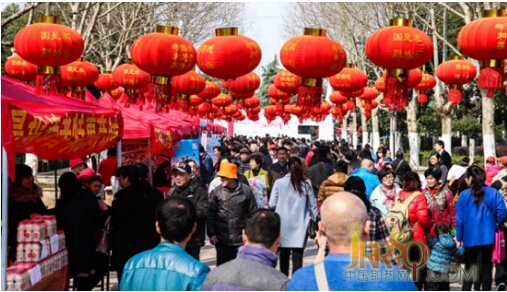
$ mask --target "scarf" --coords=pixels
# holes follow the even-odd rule
[[[384,196],[384,199],[382,203],[386,206],[387,210],[391,210],[393,208],[395,203],[394,199],[396,194],[396,189],[393,185],[393,188],[390,190],[382,184],[381,185],[381,191]]]
[[[38,199],[42,197],[42,189],[38,185],[34,184],[31,190],[28,190],[20,187],[16,187],[11,185],[9,187],[9,198],[14,201],[19,202],[35,203]]]

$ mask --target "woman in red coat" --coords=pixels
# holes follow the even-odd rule
[[[421,188],[421,184],[418,173],[410,172],[406,174],[403,183],[403,189],[400,193],[400,197],[404,200],[411,196],[415,192],[419,192],[419,195],[414,198],[408,207],[409,218],[409,222],[414,231],[412,241],[416,241],[423,244],[411,244],[407,251],[408,253],[408,263],[417,263],[417,277],[414,281],[419,290],[421,291],[425,282],[426,272],[425,263],[429,254],[428,242],[426,234],[426,231],[433,227],[433,221],[430,212],[428,212],[427,199],[423,194]],[[423,245],[426,251],[420,250]]]

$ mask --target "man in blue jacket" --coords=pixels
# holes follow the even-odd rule
[[[185,252],[185,248],[196,229],[196,209],[190,200],[180,197],[170,197],[161,203],[156,210],[156,228],[161,237],[161,243],[153,249],[138,254],[131,258],[125,265],[123,275],[120,284],[120,291],[144,290],[163,291],[192,291],[201,290],[203,282],[210,270],[208,266],[198,261]]]
[[[200,166],[201,176],[203,184],[207,187],[210,183],[212,181],[214,172],[213,161],[211,157],[207,154],[203,146],[201,144],[199,148],[200,156]]]
[[[374,163],[371,159],[367,158],[363,158],[361,161],[361,167],[357,169],[356,169],[349,175],[351,176],[355,176],[359,177],[364,181],[366,188],[366,195],[369,200],[371,194],[375,188],[381,184],[380,180],[379,180],[377,175],[373,174],[374,164]]]

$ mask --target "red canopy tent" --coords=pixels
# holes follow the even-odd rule
[[[2,144],[9,157],[9,168],[14,170],[15,152],[32,153],[43,159],[51,160],[58,159],[71,159],[84,156],[92,152],[98,152],[106,149],[120,140],[123,135],[124,122],[120,110],[100,107],[86,102],[62,96],[53,95],[47,96],[38,96],[33,93],[33,87],[3,76],[1,81],[2,91]],[[10,170],[10,175],[14,174]]]

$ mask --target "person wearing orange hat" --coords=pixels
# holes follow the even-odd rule
[[[71,170],[77,176],[79,176],[80,172],[84,169],[84,163],[82,159],[80,158],[76,158],[71,160],[70,159],[69,163]]]
[[[486,185],[490,187],[493,181],[493,177],[494,177],[498,174],[499,170],[498,164],[497,166],[496,163],[496,158],[492,156],[488,156],[490,157],[487,157],[486,162],[484,169],[486,173]]]
[[[499,158],[498,161],[499,172],[493,177],[492,182],[493,183],[505,176],[507,175],[507,156],[503,156]]]
[[[222,185],[215,188],[210,195],[207,219],[207,232],[210,239],[210,243],[215,246],[217,254],[217,266],[236,258],[239,247],[243,245],[242,235],[245,228],[245,222],[249,213],[257,209],[257,205],[255,197],[251,188],[244,184],[238,181],[237,170],[236,164],[232,163],[223,163],[221,166],[217,176],[221,178]]]

